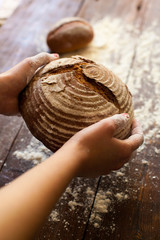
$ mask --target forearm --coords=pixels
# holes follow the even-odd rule
[[[44,162],[36,167],[30,170],[26,173],[11,183],[7,186],[1,189],[0,194],[1,203],[0,206],[0,230],[1,228],[0,237],[2,239],[29,239],[33,237],[36,229],[38,229],[49,214],[52,209],[67,186],[75,175],[79,166],[76,157],[77,157],[74,151],[74,147],[69,148],[64,148],[56,153]],[[7,230],[9,225],[9,231]]]

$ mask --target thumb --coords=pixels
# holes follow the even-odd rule
[[[129,115],[127,113],[123,113],[121,114],[117,114],[112,116],[108,118],[107,117],[108,126],[108,130],[107,130],[109,134],[113,137],[116,133],[117,132],[121,129],[124,129],[125,128],[127,124],[130,119]]]
[[[36,70],[42,66],[45,65],[50,62],[59,58],[59,55],[57,53],[51,54],[43,52],[41,53],[36,55],[29,58],[29,64],[25,67],[28,68],[29,74],[27,75],[26,84],[28,84],[33,76]]]
[[[11,81],[12,89],[15,85],[15,91],[19,93],[21,91],[25,88],[25,87],[30,81],[38,68],[50,62],[59,58],[59,55],[57,54],[51,54],[43,52],[44,53],[41,53],[31,57],[29,57],[25,59],[9,70],[8,73],[12,76]],[[13,78],[14,80],[14,86],[13,83]]]

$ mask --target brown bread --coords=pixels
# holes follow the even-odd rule
[[[125,129],[119,129],[114,136],[120,139],[124,139],[130,132],[133,116],[132,97],[126,85],[112,72],[103,66],[96,63],[88,59],[79,56],[75,56],[71,58],[62,58],[48,64],[38,71],[30,83],[20,95],[20,111],[26,123],[32,134],[54,152],[61,147],[65,142],[77,132],[82,129],[102,119],[116,114],[125,112],[130,115],[130,121]]]
[[[63,19],[54,26],[52,30],[48,33],[47,38],[47,43],[52,52],[63,53],[69,52],[75,50],[85,47],[93,38],[93,30],[91,26],[88,22],[83,19],[74,17],[70,18],[67,18]]]

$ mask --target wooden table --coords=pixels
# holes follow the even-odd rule
[[[0,29],[0,72],[4,72],[26,57],[33,55],[43,50],[41,43],[41,38],[45,39],[46,34],[52,25],[61,18],[71,16],[79,16],[85,18],[93,24],[107,16],[112,27],[117,25],[116,19],[123,24],[118,27],[129,26],[126,31],[122,31],[122,36],[117,41],[117,45],[120,44],[124,47],[119,49],[121,54],[114,56],[114,48],[110,53],[114,63],[121,66],[122,61],[125,73],[122,80],[127,83],[133,94],[135,113],[141,122],[145,132],[146,140],[144,144],[130,163],[125,166],[119,171],[111,173],[110,175],[101,177],[97,179],[78,178],[74,179],[58,203],[48,220],[41,229],[37,236],[37,239],[60,239],[65,240],[76,239],[91,239],[152,240],[156,240],[160,239],[160,172],[160,146],[159,129],[160,115],[159,110],[160,86],[158,82],[160,79],[159,69],[160,59],[160,29],[160,0],[114,0],[110,1],[104,0],[54,0],[50,1],[42,0],[23,0],[13,14]],[[37,146],[37,154],[40,152],[39,158],[42,159],[43,148],[35,143],[30,133],[23,122],[22,118],[16,116],[12,117],[4,116],[0,115],[0,186],[4,185],[23,173],[34,165],[34,161],[26,159],[24,150],[28,149],[26,155]],[[98,52],[102,59],[107,47],[103,48],[99,47]],[[20,151],[22,158],[17,155],[14,151]],[[126,33],[129,40],[126,45]],[[48,48],[44,45],[44,50]],[[88,51],[84,49],[84,54]]]

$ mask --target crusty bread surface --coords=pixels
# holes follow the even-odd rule
[[[49,32],[47,36],[47,43],[49,47],[52,52],[63,53],[69,52],[75,50],[82,48],[86,46],[90,43],[93,38],[94,35],[92,26],[86,21],[83,19],[74,17],[72,18],[66,18],[55,24],[55,25]]]
[[[130,114],[130,120],[125,128],[126,129],[118,129],[115,134],[115,137],[122,139],[126,138],[130,133],[133,116],[132,96],[127,87],[114,73],[103,66],[96,63],[88,59],[78,56],[74,56],[71,58],[62,58],[48,64],[37,72],[30,83],[20,95],[20,111],[26,123],[32,134],[54,152],[58,149],[70,138],[78,131],[102,119],[116,114],[124,112]]]

